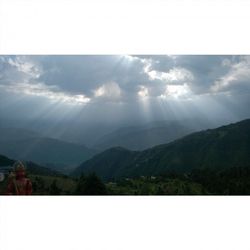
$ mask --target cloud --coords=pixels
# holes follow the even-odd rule
[[[76,56],[47,56],[0,56],[0,105],[7,109],[1,109],[0,114],[7,113],[10,105],[17,107],[15,100],[22,98],[23,107],[26,109],[36,103],[36,107],[55,103],[62,105],[64,110],[67,105],[71,106],[78,104],[84,108],[81,114],[88,118],[96,116],[106,119],[113,117],[126,117],[131,120],[130,116],[134,118],[138,118],[138,112],[151,112],[151,116],[156,116],[160,119],[166,106],[169,113],[179,117],[185,110],[187,116],[200,110],[204,113],[212,112],[208,106],[217,107],[216,105],[230,107],[233,113],[242,112],[248,113],[247,106],[249,102],[250,86],[250,56],[230,56],[216,55],[212,56],[164,55],[122,55],[100,56],[96,55]],[[159,106],[161,102],[165,102],[165,108]],[[141,110],[147,106],[147,111]],[[213,105],[210,103],[218,103]]]
[[[233,83],[239,83],[247,82],[249,78],[249,61],[248,57],[236,56],[182,56],[147,55],[143,56],[8,56],[2,56],[0,63],[0,84],[24,83],[35,84],[43,84],[49,86],[55,86],[63,92],[72,95],[82,95],[91,98],[99,97],[96,93],[97,90],[101,91],[104,88],[107,93],[108,84],[114,83],[119,93],[120,98],[136,97],[142,86],[147,87],[150,96],[160,96],[166,91],[167,85],[188,85],[192,92],[198,95],[211,92],[222,91],[227,88],[229,90]]]
[[[120,99],[122,93],[120,88],[118,84],[115,82],[110,82],[105,84],[104,84],[96,89],[94,92],[94,97],[99,98],[110,101],[115,101]]]
[[[223,62],[230,68],[230,69],[227,74],[226,74],[222,77],[214,82],[214,83],[211,87],[211,91],[215,92],[229,92],[236,91],[234,92],[250,91],[250,57],[248,56],[242,56],[236,63],[227,60]]]
[[[38,68],[32,61],[24,59],[27,57],[23,56],[18,56],[14,58],[8,58],[7,61],[9,65],[14,67],[17,71],[18,72],[20,72],[27,76],[29,76],[32,78],[38,78],[41,74],[41,69]]]
[[[149,89],[144,86],[141,86],[139,91],[138,92],[139,97],[143,98],[148,97],[149,93],[148,90]]]
[[[7,85],[1,85],[0,83],[0,90],[14,94],[19,95],[23,95],[33,97],[40,97],[48,99],[53,102],[60,102],[70,104],[85,104],[89,102],[91,98],[88,98],[83,95],[71,95],[60,91],[57,86],[48,86],[42,83],[31,84],[29,83],[12,83]]]
[[[164,95],[171,85],[181,85],[189,88],[192,94],[199,95],[224,91],[236,91],[237,84],[242,86],[243,82],[247,85],[249,78],[249,61],[248,57],[236,56],[176,56],[152,55],[136,56],[21,56],[1,57],[1,64],[0,84],[26,83],[30,85],[46,85],[51,91],[60,92],[70,96],[83,96],[94,101],[127,101],[138,98],[138,93],[144,85],[147,90],[149,96],[156,97]]]

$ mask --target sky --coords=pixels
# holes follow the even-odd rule
[[[117,127],[128,124],[133,124],[164,120],[179,120],[200,118],[215,122],[220,121],[224,123],[241,120],[250,117],[250,56],[208,55],[66,55],[59,56],[51,55],[38,55],[34,56],[18,55],[0,56],[0,125],[20,126],[25,123],[32,123],[42,127],[46,124],[52,124],[59,127],[76,122],[80,126],[98,126],[98,124],[116,124]]]

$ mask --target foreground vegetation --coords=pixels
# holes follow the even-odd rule
[[[33,194],[36,195],[250,195],[250,168],[236,167],[217,172],[210,169],[196,169],[187,174],[180,174],[173,172],[166,172],[158,176],[143,176],[135,178],[125,178],[104,183],[96,174],[83,175],[78,179],[67,176],[51,176],[30,174],[29,177],[33,184]],[[0,184],[0,193],[3,194],[7,184],[7,180],[6,180]]]
[[[178,174],[173,172],[169,172],[159,176],[144,177],[144,176],[134,179],[126,179],[113,183],[108,183],[107,186],[110,194],[137,195],[250,195],[250,168],[243,168],[237,167],[217,172],[210,169],[203,169],[205,170],[196,169],[187,174]]]

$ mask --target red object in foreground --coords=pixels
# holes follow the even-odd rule
[[[11,195],[31,195],[32,193],[32,185],[31,180],[25,177],[25,169],[22,163],[17,161],[15,169],[15,173],[11,173],[9,177],[9,181],[7,186],[7,190],[6,194]]]
[[[31,195],[32,193],[32,185],[31,181],[27,178],[23,178],[21,179],[12,180],[8,183],[7,190],[7,194],[10,195]]]

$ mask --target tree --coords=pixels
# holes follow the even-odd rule
[[[55,180],[54,179],[51,185],[50,184],[49,194],[52,195],[60,195],[61,193],[61,191],[57,185],[57,181]]]
[[[167,193],[165,193],[163,188],[162,185],[159,185],[157,188],[156,195],[164,195]]]
[[[85,184],[86,178],[84,174],[82,174],[77,183],[77,185],[76,189],[75,194],[79,195],[84,194]]]
[[[80,195],[103,195],[107,194],[107,190],[105,185],[98,176],[94,173],[92,173],[86,177],[82,176],[79,180],[77,187],[76,193]]]
[[[34,193],[37,194],[45,194],[45,183],[44,179],[40,177],[36,177],[32,184],[33,187],[34,185]]]

